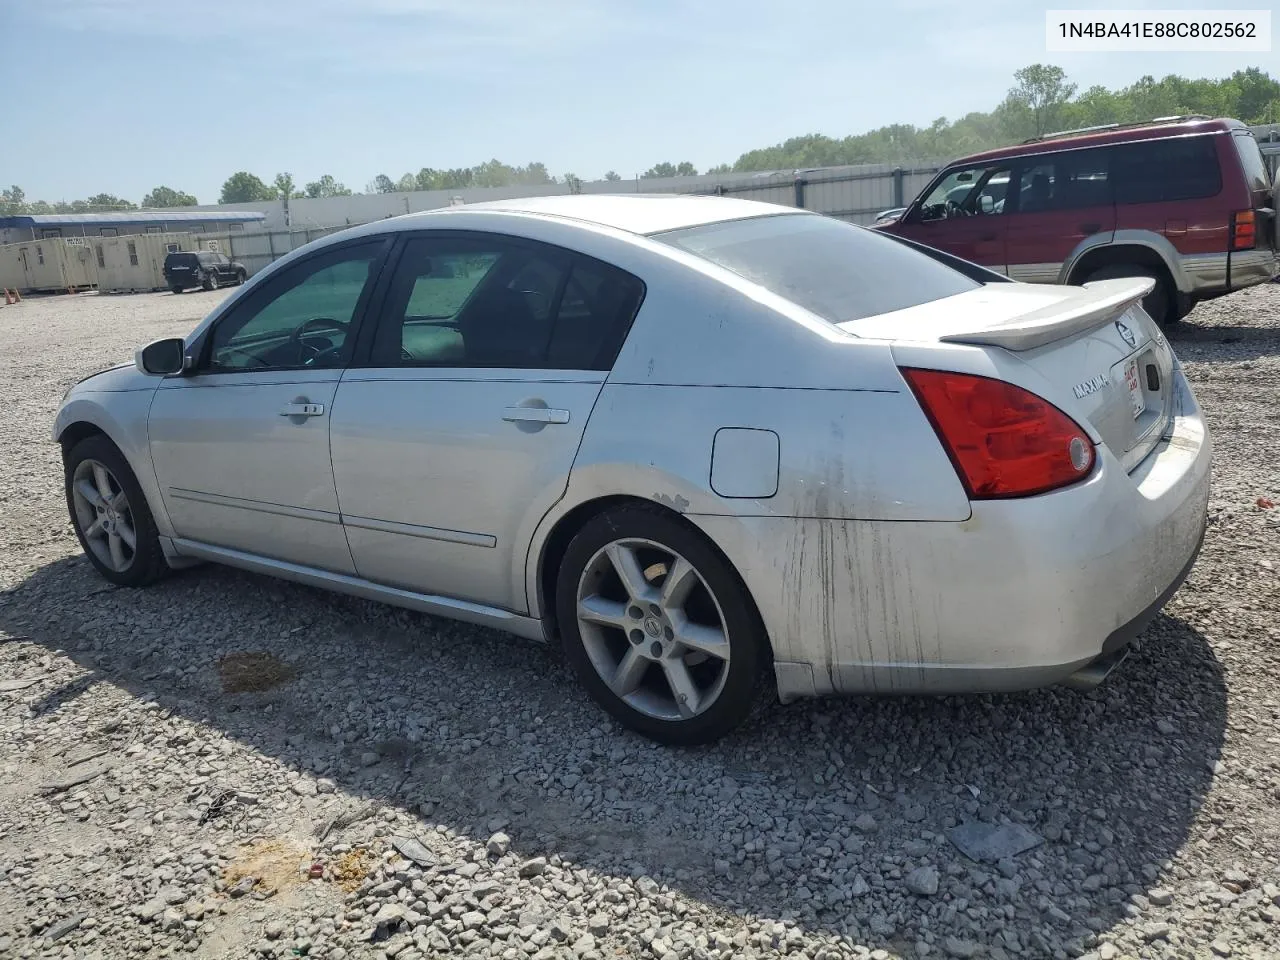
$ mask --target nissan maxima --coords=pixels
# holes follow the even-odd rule
[[[154,341],[135,360],[72,386],[55,417],[70,515],[89,561],[111,583],[140,587],[185,564],[216,562],[561,644],[587,693],[625,725],[664,743],[701,743],[725,735],[767,690],[785,701],[830,694],[975,692],[1100,683],[1189,572],[1204,533],[1211,446],[1199,406],[1169,345],[1140,305],[1150,279],[1110,279],[1075,288],[1022,285],[938,251],[805,211],[723,197],[554,196],[472,205],[379,221],[318,240],[277,261],[227,298],[186,338]]]

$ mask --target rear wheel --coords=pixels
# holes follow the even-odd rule
[[[238,284],[242,284],[246,282],[247,278],[247,273],[242,270],[237,272],[237,280]]]
[[[216,290],[219,285],[219,281],[215,271],[209,271],[205,276],[202,285],[203,289],[207,291]]]
[[[1177,308],[1177,298],[1167,279],[1154,269],[1134,264],[1112,264],[1097,269],[1085,276],[1081,282],[1121,278],[1150,278],[1155,280],[1155,286],[1142,302],[1143,309],[1160,325],[1165,326],[1173,323],[1182,318]]]
[[[101,434],[87,438],[76,444],[66,459],[65,482],[67,502],[72,522],[86,556],[102,576],[111,582],[123,586],[140,587],[159,579],[167,569],[155,524],[144,495],[127,461],[111,441]]]
[[[173,294],[181,294],[184,288],[179,285],[171,285],[170,289]]]
[[[665,744],[687,745],[710,742],[728,733],[750,714],[766,657],[767,639],[752,600],[733,569],[703,536],[662,512],[637,506],[614,509],[588,522],[569,544],[558,574],[556,596],[557,617],[566,657],[593,699],[627,727]]]

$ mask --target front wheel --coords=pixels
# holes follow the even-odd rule
[[[557,618],[566,657],[593,699],[627,727],[664,744],[689,745],[710,742],[727,734],[750,714],[767,654],[767,638],[753,602],[731,565],[703,536],[663,512],[635,505],[609,511],[588,522],[569,544],[558,574],[556,596]]]
[[[217,290],[219,283],[216,272],[210,271],[205,277],[202,284],[203,289],[207,291]]]
[[[243,285],[247,280],[247,273],[242,270],[237,272],[237,283]]]
[[[127,461],[111,441],[101,434],[87,438],[76,444],[66,459],[65,486],[70,517],[85,554],[101,575],[110,582],[123,586],[141,587],[161,577],[167,569],[155,524],[144,495]]]

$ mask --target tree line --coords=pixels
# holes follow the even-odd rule
[[[1280,81],[1255,66],[1219,79],[1190,79],[1172,74],[1158,80],[1149,75],[1116,91],[1097,85],[1080,92],[1059,66],[1035,64],[1019,69],[1004,100],[990,112],[972,112],[952,122],[943,116],[926,127],[898,123],[840,139],[812,133],[746,152],[735,161],[702,171],[712,175],[869,163],[900,163],[918,160],[945,160],[1060,130],[1191,114],[1233,117],[1252,124],[1280,122]],[[541,161],[514,167],[495,159],[468,168],[438,169],[427,167],[395,178],[380,172],[364,187],[366,193],[563,184],[576,193],[583,181],[571,172],[555,178]],[[191,193],[158,185],[137,203],[106,193],[70,202],[29,201],[17,185],[0,191],[0,216],[27,213],[70,213],[189,206],[198,202]],[[291,173],[278,173],[269,184],[249,171],[237,171],[224,182],[217,202],[230,203],[353,195],[352,190],[328,173],[298,188]],[[699,175],[699,170],[689,161],[657,163],[638,176],[643,179]],[[610,169],[603,179],[620,182],[622,176]]]

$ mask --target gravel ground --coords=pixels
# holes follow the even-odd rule
[[[1280,957],[1280,508],[1280,403],[1280,286],[1270,285],[1199,307],[1174,339],[1212,421],[1217,448],[1209,534],[1197,569],[1116,676],[1089,695],[1057,689],[1006,697],[829,700],[770,708],[727,742],[700,750],[663,749],[621,731],[596,710],[543,648],[492,633],[212,566],[186,571],[144,592],[108,588],[81,557],[66,517],[58,455],[46,434],[65,386],[156,336],[185,333],[223,294],[57,297],[0,309],[0,500],[4,506],[0,592],[0,957],[397,957],[608,958],[811,957]],[[956,849],[954,826],[1039,845],[977,862]]]

